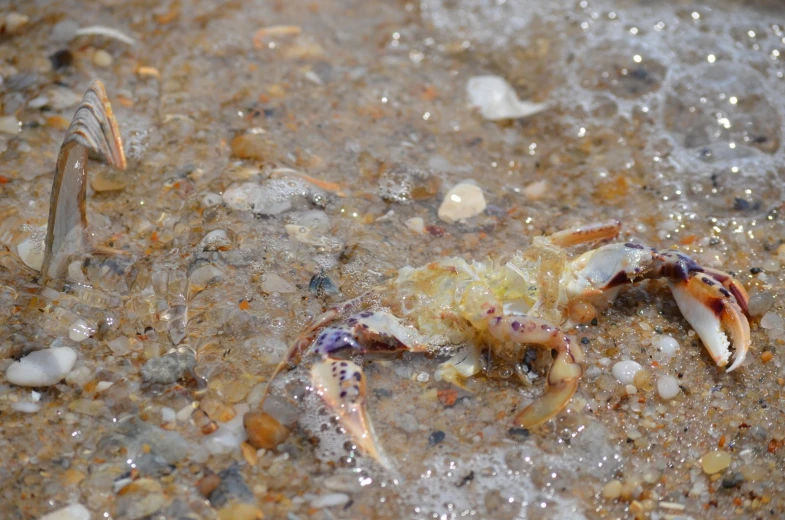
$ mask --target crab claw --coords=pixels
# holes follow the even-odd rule
[[[386,468],[390,467],[388,462],[381,450],[365,408],[366,386],[365,379],[361,367],[349,360],[339,360],[326,358],[314,364],[311,370],[311,376],[313,384],[319,394],[331,409],[338,414],[342,425],[361,451],[376,460]]]
[[[543,319],[515,315],[491,318],[489,329],[492,335],[501,341],[511,341],[521,344],[531,344],[556,351],[556,357],[547,375],[547,389],[542,396],[524,409],[515,417],[514,422],[521,427],[528,428],[541,424],[555,416],[566,407],[576,390],[583,371],[571,349],[569,340],[560,329]]]
[[[725,288],[723,283],[713,274],[696,273],[685,280],[673,280],[669,282],[674,298],[682,314],[697,333],[715,362],[720,367],[726,367],[731,356],[730,345],[735,349],[733,353],[734,361],[726,371],[730,372],[741,366],[750,347],[751,341],[749,323],[743,311],[746,306],[746,301],[739,302],[732,291]],[[732,287],[742,287],[737,282]]]

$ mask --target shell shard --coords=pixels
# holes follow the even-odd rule
[[[65,276],[71,255],[85,253],[89,247],[85,202],[86,196],[86,170],[88,155],[91,151],[102,158],[109,164],[119,169],[126,169],[126,162],[119,130],[103,84],[96,80],[87,91],[72,120],[60,149],[52,188],[44,257],[41,270],[43,282],[49,279],[59,279]]]

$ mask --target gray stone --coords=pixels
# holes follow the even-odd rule
[[[168,384],[176,382],[188,372],[190,372],[196,367],[196,359],[194,354],[189,350],[183,349],[176,352],[171,352],[159,358],[153,358],[147,361],[141,370],[141,374],[145,382],[160,384]]]
[[[247,485],[236,467],[230,467],[220,472],[218,475],[221,479],[219,485],[210,494],[208,498],[214,508],[220,508],[232,501],[251,503],[255,503],[255,498],[253,493]]]

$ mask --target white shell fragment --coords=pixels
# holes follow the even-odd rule
[[[499,120],[523,118],[537,113],[547,108],[547,104],[533,103],[519,100],[513,88],[502,77],[490,75],[472,77],[467,84],[467,92],[471,105],[480,109],[480,113],[485,119],[495,121]]]
[[[623,360],[613,365],[612,372],[613,376],[623,385],[628,385],[633,383],[635,375],[642,369],[642,366],[637,362],[630,360]]]
[[[91,515],[88,509],[84,506],[78,503],[75,503],[42,516],[39,520],[90,520]]]
[[[17,245],[17,252],[21,260],[29,267],[37,271],[41,271],[45,252],[44,243],[46,231],[46,226],[45,225]]]
[[[68,347],[54,347],[33,352],[20,360],[11,364],[6,371],[6,378],[8,382],[19,386],[34,387],[55,385],[61,381],[72,369],[76,361],[77,356],[75,351]]]
[[[447,193],[438,210],[438,217],[442,220],[448,223],[453,223],[460,220],[470,218],[480,214],[484,211],[487,205],[482,189],[474,183],[468,182],[461,182],[455,186]]]

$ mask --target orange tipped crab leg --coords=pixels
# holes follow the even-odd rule
[[[546,348],[556,350],[557,354],[547,376],[547,388],[544,394],[518,414],[513,421],[521,427],[528,428],[538,425],[552,418],[566,407],[576,390],[583,371],[570,349],[569,339],[563,334],[559,328],[542,319],[523,316],[497,316],[490,319],[489,329],[492,335],[499,340],[538,345]]]
[[[751,340],[749,324],[737,299],[712,276],[699,273],[695,273],[686,280],[678,280],[669,282],[675,300],[684,317],[696,331],[716,364],[720,367],[727,366],[731,353],[728,347],[732,344],[734,348],[734,361],[727,371],[733,371],[742,364],[750,348]]]
[[[364,453],[380,462],[383,466],[389,466],[380,449],[365,407],[366,385],[362,367],[342,356],[365,353],[389,353],[403,351],[423,352],[427,350],[427,346],[417,331],[401,324],[397,318],[386,312],[366,310],[352,315],[342,321],[336,319],[359,307],[360,300],[356,299],[328,311],[315,319],[302,335],[296,340],[286,357],[276,370],[276,374],[291,362],[296,362],[303,354],[318,357],[311,370],[311,377],[314,387],[331,410],[338,415],[343,426],[356,444]]]
[[[749,324],[746,316],[748,297],[744,287],[729,274],[713,269],[702,267],[689,256],[673,250],[661,252],[653,248],[630,242],[623,244],[611,244],[586,253],[571,263],[571,279],[567,284],[566,290],[570,297],[600,293],[640,280],[663,278],[667,279],[681,313],[695,330],[718,366],[723,367],[729,363],[731,341],[735,349],[734,360],[728,371],[738,368],[743,361],[750,347],[750,337]]]
[[[326,358],[315,363],[311,370],[311,376],[315,389],[329,407],[338,415],[342,425],[361,451],[379,462],[386,467],[390,466],[379,448],[372,424],[368,418],[365,406],[366,388],[365,377],[360,366],[349,360],[339,360]]]
[[[551,242],[556,245],[562,247],[567,247],[610,238],[616,237],[621,229],[621,223],[617,219],[576,227],[556,232],[549,237]]]

